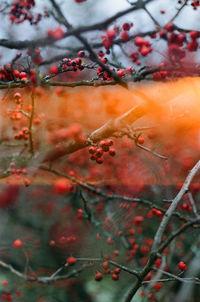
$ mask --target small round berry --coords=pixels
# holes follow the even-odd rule
[[[113,145],[113,141],[111,139],[107,139],[106,142],[107,147],[108,146],[112,146]]]
[[[76,257],[75,259],[72,255],[71,257],[69,257],[66,261],[69,266],[74,265],[76,262]]]
[[[96,151],[96,155],[98,159],[99,158],[103,155],[103,150],[100,148],[99,147]]]
[[[7,280],[3,280],[2,283],[3,286],[7,286],[8,285],[8,281]]]
[[[109,155],[111,156],[115,156],[116,153],[114,148],[110,148],[109,151]]]
[[[106,261],[102,263],[102,268],[104,269],[108,269],[108,261]]]
[[[83,51],[79,51],[78,54],[78,56],[82,58],[83,57],[85,56],[85,52]]]
[[[26,187],[30,186],[31,182],[28,178],[24,178],[24,183]]]
[[[65,178],[61,178],[57,179],[53,187],[53,189],[56,193],[60,194],[64,194],[68,192],[68,180]]]
[[[120,268],[115,268],[114,270],[114,274],[118,275],[120,272]]]
[[[180,270],[185,271],[187,267],[186,268],[186,264],[182,261],[178,263],[178,266]]]
[[[102,50],[98,52],[98,56],[101,57],[105,56],[104,55],[104,52]]]
[[[138,137],[137,141],[139,144],[143,144],[144,142],[144,138],[142,137]]]
[[[91,146],[89,149],[89,153],[91,154],[95,154],[97,149],[95,148],[97,147]]]
[[[102,149],[105,145],[106,147],[106,142],[107,141],[104,140],[100,141],[99,145]]]
[[[104,160],[101,156],[100,158],[96,158],[96,162],[99,164],[101,164],[105,161]]]
[[[95,278],[94,276],[95,281],[101,281],[103,277],[102,274],[103,273],[98,272],[100,273],[96,273]]]
[[[55,242],[56,241],[52,240],[49,242],[49,246],[53,247],[54,245],[55,247]]]
[[[15,248],[19,248],[23,246],[21,245],[23,245],[21,240],[20,239],[16,239],[13,243],[13,247]]]
[[[114,273],[112,275],[112,280],[117,281],[119,279],[119,275]]]
[[[130,29],[130,24],[128,23],[124,23],[122,26],[123,30],[125,31],[129,31]]]
[[[114,250],[113,253],[116,257],[117,256],[119,255],[119,251],[118,250]]]

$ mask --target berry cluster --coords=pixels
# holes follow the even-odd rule
[[[93,160],[95,160],[98,164],[102,164],[104,162],[103,155],[106,152],[108,152],[110,156],[115,156],[116,152],[114,148],[111,148],[109,147],[113,145],[113,141],[111,139],[101,140],[98,147],[94,146],[92,146],[89,148],[89,152],[91,155],[90,159]]]
[[[16,179],[20,179],[21,178],[23,182],[26,187],[30,186],[31,182],[27,177],[24,176],[27,175],[27,169],[25,168],[16,168],[15,164],[16,163],[12,162],[10,164],[10,173],[15,176]]]
[[[5,65],[0,70],[0,80],[3,81],[8,81],[17,80],[15,79],[22,81],[28,81],[26,72],[20,72],[20,71],[16,69],[12,70],[11,65],[12,64],[7,64]]]
[[[133,28],[133,23],[125,23],[121,26],[123,27],[119,27],[115,26],[114,28],[106,30],[106,34],[101,36],[102,42],[107,53],[108,55],[110,52],[110,48],[112,47],[114,39],[119,35],[122,41],[126,41],[129,39],[129,35],[128,33],[131,28],[132,26]]]
[[[63,58],[60,64],[57,67],[55,64],[50,67],[50,73],[56,75],[57,75],[60,73],[66,72],[68,71],[72,71],[76,72],[78,70],[82,71],[84,68],[84,64],[81,58],[83,58],[85,55],[84,51],[79,51],[78,56],[80,56],[74,59],[64,58]]]
[[[43,57],[41,56],[40,51],[38,48],[36,48],[33,50],[28,49],[27,52],[28,56],[30,56],[32,60],[33,63],[35,64],[39,64],[43,61]]]
[[[28,20],[29,21],[31,25],[36,24],[42,19],[42,14],[38,13],[35,17],[31,12],[31,10],[35,5],[35,0],[14,0],[12,4],[11,9],[9,13],[10,17],[10,21],[17,24],[22,23],[26,20]],[[46,11],[44,15],[45,17],[49,17],[49,15]]]
[[[109,266],[109,262],[107,261],[105,261],[102,263],[103,273],[104,274],[100,273],[102,272],[97,272],[94,277],[94,280],[97,281],[101,281],[103,279],[103,275],[107,275],[111,273],[111,276],[112,280],[116,281],[119,280],[120,269],[118,268],[116,268],[112,271],[110,271]]]

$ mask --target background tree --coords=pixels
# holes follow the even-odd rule
[[[111,5],[111,1],[73,0],[64,2],[56,1],[15,0],[1,3],[2,40],[0,39],[1,54],[0,85],[1,93],[0,148],[0,166],[1,190],[0,194],[1,228],[0,264],[1,268],[1,297],[2,301],[96,301],[183,301],[198,301],[199,289],[199,234],[200,218],[198,202],[199,198],[199,112],[199,64],[198,59],[200,31],[196,27],[200,5],[199,1],[120,1]]]

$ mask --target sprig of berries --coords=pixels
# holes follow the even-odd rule
[[[116,153],[115,149],[112,147],[111,146],[113,145],[113,141],[111,139],[108,139],[100,141],[99,146],[92,146],[89,148],[89,152],[91,155],[90,159],[93,160],[95,160],[98,164],[102,164],[104,161],[103,156],[105,152],[108,152],[109,155],[113,157]]]

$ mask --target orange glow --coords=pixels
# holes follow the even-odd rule
[[[112,180],[116,183],[116,173],[120,174],[120,167],[116,167],[125,156],[123,149],[130,153],[134,147],[133,155],[129,155],[130,165],[132,164],[131,156],[139,156],[143,164],[134,164],[136,168],[124,171],[124,184],[132,183],[134,178],[136,183],[166,183],[166,175],[168,167],[173,166],[175,161],[178,167],[185,171],[195,162],[200,150],[200,78],[185,78],[180,80],[163,83],[158,82],[133,85],[129,90],[119,87],[103,87],[95,88],[87,87],[44,89],[36,88],[34,125],[33,126],[34,146],[43,157],[58,144],[66,143],[72,140],[84,140],[88,134],[100,127],[110,119],[115,119],[136,105],[145,102],[148,107],[147,113],[132,125],[133,129],[140,127],[150,128],[139,132],[145,139],[144,146],[161,154],[168,156],[170,160],[166,161],[156,158],[151,154],[136,147],[131,140],[124,138],[117,139],[115,143],[118,159],[113,159],[114,170],[112,177],[110,167],[102,167],[90,162],[88,150],[74,152],[80,154],[79,163],[74,153],[64,158],[65,165],[68,166],[68,157],[74,162],[73,167],[77,164],[78,168],[88,161],[92,172],[87,179],[95,181],[95,175],[99,175],[99,171],[104,171],[104,179]],[[17,142],[12,138],[16,132],[13,127],[18,123],[22,127],[27,126],[27,118],[23,117],[19,122],[11,121],[9,115],[16,105],[13,100],[14,91],[2,97],[2,119],[0,125],[2,136],[10,143]],[[14,92],[20,92],[23,100],[23,110],[30,112],[30,96],[27,90],[19,89]],[[41,178],[43,172],[39,171],[34,178],[35,183],[48,183],[53,179],[49,175]],[[173,182],[182,179],[181,174],[176,174]],[[3,147],[1,154],[1,158],[5,155],[7,148]],[[159,176],[153,176],[154,170],[159,170]],[[152,139],[148,138],[156,133],[156,137]],[[20,149],[12,147],[12,152]],[[78,175],[83,175],[79,170]],[[7,181],[12,182],[11,177]],[[36,169],[38,164],[34,164]],[[154,167],[149,168],[149,164]],[[163,167],[158,169],[157,166]],[[5,182],[4,178],[1,182]]]

